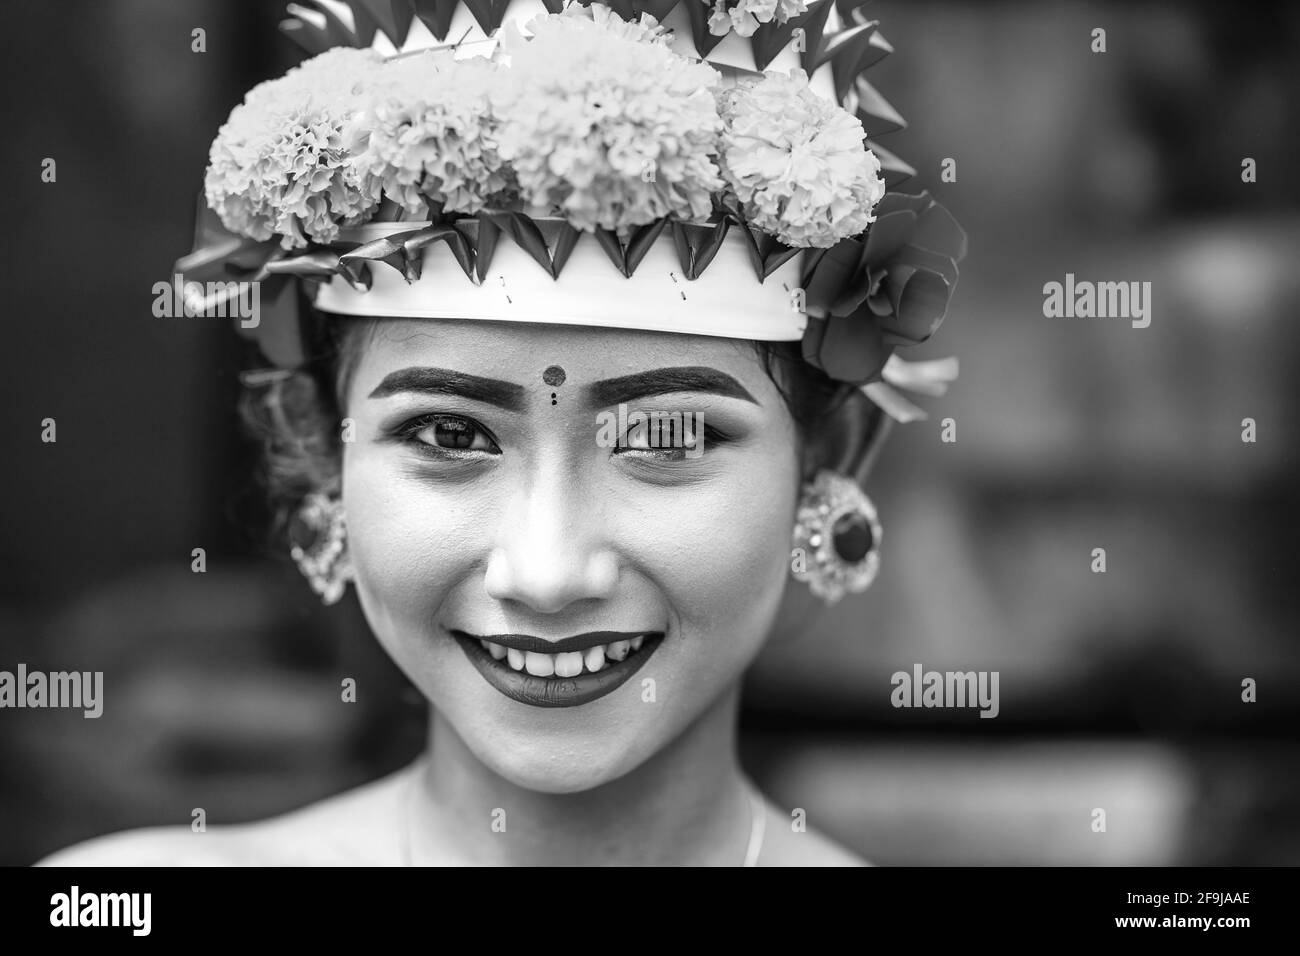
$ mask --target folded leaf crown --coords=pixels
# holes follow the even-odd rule
[[[757,71],[765,69],[801,29],[800,63],[808,75],[829,64],[836,99],[863,124],[865,146],[876,156],[886,189],[866,230],[823,249],[790,246],[753,224],[733,195],[715,194],[707,221],[686,221],[671,215],[629,230],[589,229],[617,270],[630,277],[652,243],[671,237],[686,279],[695,279],[705,271],[731,229],[740,231],[759,283],[800,252],[805,253],[801,273],[808,323],[802,344],[805,358],[834,378],[857,384],[879,382],[894,349],[926,341],[942,321],[957,279],[957,263],[966,253],[966,236],[947,211],[927,194],[905,195],[893,189],[916,171],[875,142],[874,137],[906,127],[903,119],[863,76],[893,49],[860,9],[866,0],[808,0],[802,13],[759,24],[748,39]],[[304,335],[297,309],[296,282],[318,283],[340,276],[358,290],[370,287],[372,267],[392,267],[411,282],[419,279],[425,246],[444,242],[470,282],[482,283],[502,237],[519,245],[554,278],[559,276],[582,232],[566,221],[488,205],[472,214],[449,214],[431,207],[429,220],[369,242],[348,234],[295,251],[230,231],[201,197],[193,252],[176,263],[176,272],[198,282],[261,281],[263,321],[242,333],[256,339],[263,353],[279,366],[293,367],[305,361]],[[380,35],[400,50],[417,19],[439,42],[455,42],[449,31],[457,7],[462,3],[487,35],[501,28],[509,4],[501,0],[347,0],[351,24],[336,15],[335,4],[306,1],[280,28],[313,56],[337,47],[374,48]],[[709,0],[611,0],[604,4],[628,22],[647,14],[659,20],[684,3],[696,51],[705,61],[722,39],[708,28]],[[560,13],[565,0],[541,0],[550,13]],[[844,28],[827,28],[833,2]]]

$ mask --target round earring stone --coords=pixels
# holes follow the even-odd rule
[[[321,529],[312,525],[302,513],[295,513],[289,517],[287,535],[290,544],[305,551],[312,551],[321,543],[323,536]]]
[[[864,559],[871,550],[874,543],[872,531],[867,519],[862,515],[854,513],[848,513],[837,519],[832,527],[832,540],[835,551],[843,561],[856,564]]]

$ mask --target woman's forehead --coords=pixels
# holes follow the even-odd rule
[[[575,384],[653,369],[677,366],[711,366],[748,382],[767,377],[754,345],[746,340],[587,326],[468,320],[382,319],[375,321],[358,357],[357,374],[363,380],[381,378],[398,367],[429,365],[545,387],[562,372],[564,380]]]

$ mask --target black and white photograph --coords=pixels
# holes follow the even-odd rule
[[[0,550],[0,863],[62,888],[34,922],[150,935],[149,894],[112,906],[100,868],[463,867],[867,867],[1149,873],[1079,910],[1116,935],[1156,926],[1234,935],[1253,926],[1248,872],[1300,863],[1300,463],[1296,458],[1300,355],[1300,7],[1285,2],[846,0],[54,0],[6,9],[7,96],[3,523]]]

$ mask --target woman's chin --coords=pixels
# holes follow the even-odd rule
[[[575,766],[559,766],[545,760],[546,754],[516,754],[521,760],[499,760],[498,754],[489,754],[481,759],[501,777],[522,788],[540,793],[579,793],[600,787],[621,777],[631,769],[621,758],[597,765]]]
[[[616,780],[635,768],[644,759],[638,747],[626,740],[607,741],[600,745],[585,745],[580,748],[530,740],[503,747],[497,739],[471,740],[466,740],[477,758],[494,773],[515,786],[536,792],[554,794],[572,794],[591,790]]]

